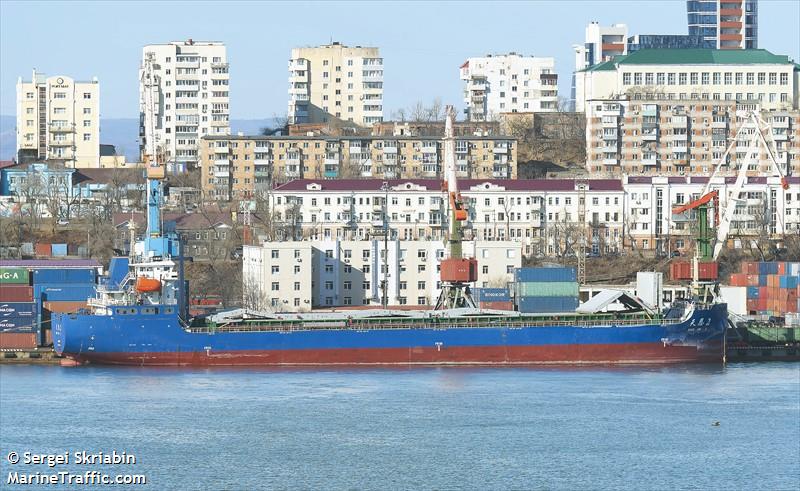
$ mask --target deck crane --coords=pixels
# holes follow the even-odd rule
[[[435,309],[440,310],[458,308],[475,308],[476,305],[471,295],[469,284],[477,281],[477,260],[473,258],[463,258],[462,245],[463,238],[462,223],[468,219],[467,207],[459,191],[456,172],[454,127],[455,113],[453,106],[447,105],[446,110],[446,117],[444,141],[444,179],[442,183],[442,191],[446,193],[449,204],[449,234],[447,242],[447,249],[448,257],[441,260],[440,269],[441,291]]]
[[[673,208],[672,213],[677,215],[696,209],[698,220],[698,232],[692,269],[694,291],[699,294],[701,290],[698,261],[717,260],[727,240],[736,207],[741,200],[739,196],[745,182],[750,165],[759,161],[758,152],[763,147],[776,174],[780,177],[781,186],[784,190],[789,188],[788,179],[775,158],[771,127],[754,111],[737,111],[737,116],[744,120],[735,137],[717,163],[700,197],[686,204]],[[722,165],[727,161],[727,157],[740,140],[745,135],[750,135],[746,156],[739,168],[735,183],[728,193],[724,202],[725,209],[721,210],[721,198],[719,190],[710,190],[713,178],[717,175]],[[712,217],[714,227],[716,227],[716,236],[712,232]],[[768,142],[765,133],[773,143],[772,147]],[[713,217],[709,215],[713,212]]]

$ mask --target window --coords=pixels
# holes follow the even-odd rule
[[[91,134],[89,133],[84,133],[83,136],[83,141],[91,141]]]
[[[271,268],[271,270],[272,274],[276,274],[279,273],[279,266],[277,265],[273,265]]]
[[[301,285],[300,282],[294,282],[294,289],[295,291],[299,291],[301,289]]]
[[[279,291],[279,282],[272,282],[271,285],[271,290],[274,291]]]
[[[83,114],[87,115],[90,114],[91,114],[91,108],[83,108]]]
[[[83,95],[83,99],[91,99],[91,93],[87,92],[84,92]]]
[[[279,250],[272,250],[271,253],[271,258],[274,259],[279,259]]]

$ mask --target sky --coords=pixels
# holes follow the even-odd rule
[[[139,2],[43,2],[0,0],[0,115],[16,115],[16,81],[20,75],[29,80],[33,68],[50,75],[63,74],[83,81],[97,75],[100,82],[101,118],[138,118],[138,69],[143,45],[188,39],[222,41],[227,45],[230,74],[231,119],[269,118],[286,114],[288,81],[287,64],[292,47],[321,45],[336,40],[348,45],[379,46],[384,62],[384,116],[388,119],[394,110],[437,98],[463,108],[459,66],[470,56],[515,52],[527,55],[554,57],[559,78],[559,94],[568,98],[574,62],[573,44],[583,43],[585,24],[597,20],[603,25],[626,22],[630,34],[687,34],[685,0],[578,1],[568,0],[501,2],[478,1],[466,2],[225,2],[221,1]],[[800,0],[759,0],[759,47],[800,60]]]

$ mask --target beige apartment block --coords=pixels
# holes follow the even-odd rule
[[[346,307],[381,304],[385,292],[389,306],[434,306],[441,289],[439,269],[441,259],[445,257],[446,243],[441,240],[400,240],[395,238],[385,242],[379,239],[359,240],[339,240],[335,239],[276,242],[264,242],[259,246],[244,247],[243,274],[245,281],[245,305],[256,299],[262,310],[294,312],[318,308]],[[512,241],[467,241],[464,245],[464,256],[478,259],[478,280],[473,287],[504,287],[513,281],[513,270],[521,266],[522,256],[521,243]]]
[[[34,70],[30,81],[25,81],[20,77],[17,83],[17,135],[16,154],[18,161],[49,160],[62,161],[67,167],[82,168],[95,168],[100,166],[99,117],[99,83],[96,78],[91,81],[77,81],[70,77],[61,75],[48,77]]]
[[[800,112],[796,109],[766,111],[756,101],[739,103],[731,100],[591,100],[586,107],[586,125],[587,171],[612,174],[649,175],[679,174],[710,175],[729,146],[733,145],[721,169],[722,174],[732,175],[745,162],[751,135],[742,135],[736,141],[737,133],[742,125],[741,111],[757,111],[765,122],[771,126],[774,155],[784,174],[796,175],[800,170]],[[761,146],[758,163],[749,169],[762,175],[776,174],[767,151]]]
[[[741,103],[758,103],[764,110],[782,110],[797,109],[800,71],[788,56],[775,54],[762,49],[736,50],[688,49],[654,49],[637,51],[627,55],[619,56],[576,73],[576,110],[584,112],[587,101],[617,98],[624,95],[633,100],[647,100],[660,99],[674,101],[707,101],[712,104],[721,101],[735,101]]]
[[[390,136],[327,137],[321,136],[215,136],[204,138],[201,146],[202,188],[206,199],[222,201],[248,199],[259,192],[269,190],[272,183],[281,183],[296,179],[320,179],[324,180],[354,178],[396,179],[401,178],[441,178],[444,153],[442,141],[436,137]],[[498,136],[464,136],[456,138],[456,163],[459,176],[464,178],[511,179],[517,177],[517,142],[514,138]]]
[[[328,45],[292,49],[288,66],[289,74],[289,93],[288,116],[290,124],[341,122],[350,122],[360,126],[369,126],[383,120],[383,60],[380,56],[379,48],[358,46],[350,47],[335,42]]]
[[[153,69],[158,82],[154,99],[158,101],[154,110],[156,148],[164,156],[169,172],[182,172],[197,164],[200,139],[208,135],[226,135],[230,133],[229,111],[229,65],[224,44],[219,42],[206,42],[190,40],[143,46],[140,70],[140,121],[145,122],[145,87],[142,76],[148,56],[153,56]],[[144,135],[143,126],[139,134]]]

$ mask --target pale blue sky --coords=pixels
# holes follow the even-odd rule
[[[49,74],[66,74],[79,79],[100,78],[102,118],[138,117],[137,71],[142,45],[188,39],[225,41],[231,66],[231,118],[263,118],[286,113],[287,98],[287,63],[291,47],[322,44],[335,39],[349,45],[379,46],[385,63],[384,112],[387,118],[395,109],[439,97],[445,102],[462,106],[458,67],[467,57],[508,51],[556,58],[560,95],[568,97],[574,57],[571,45],[583,42],[585,24],[595,19],[602,24],[627,23],[631,34],[685,34],[687,30],[684,0],[484,2],[320,2],[316,3],[191,1],[183,2],[41,2],[0,0],[0,115],[15,115],[15,84],[18,76],[30,78],[32,67]],[[759,47],[800,60],[800,0],[759,0]]]

